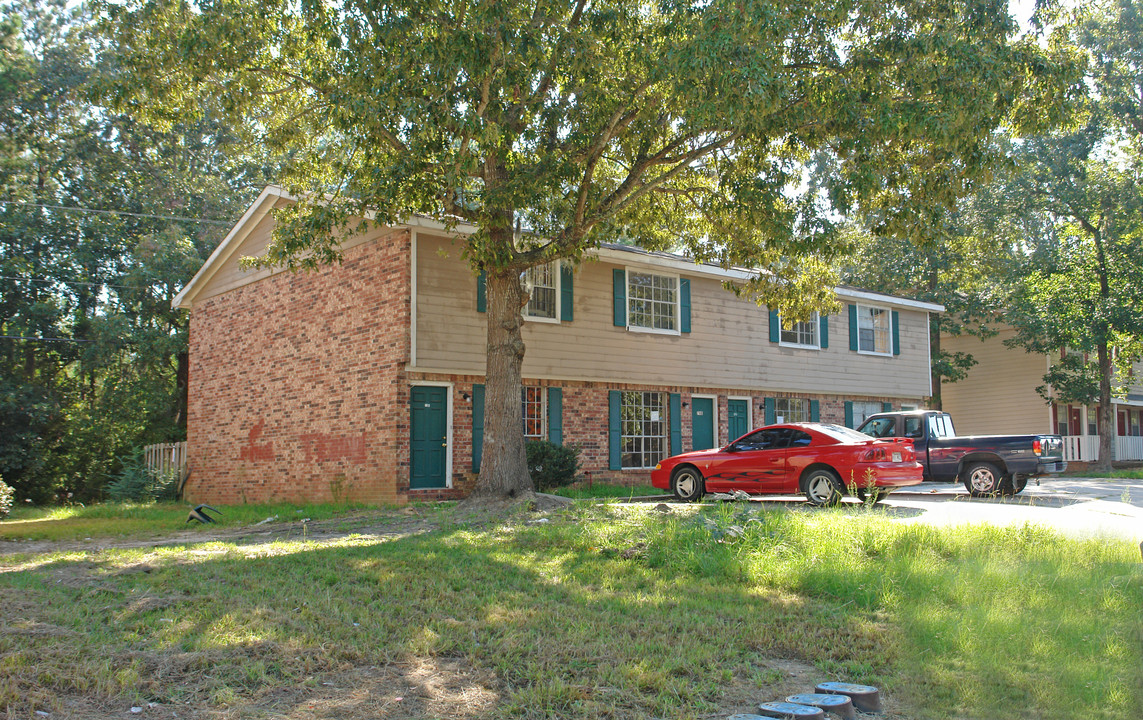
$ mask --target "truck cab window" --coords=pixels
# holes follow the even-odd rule
[[[922,418],[918,416],[919,417],[907,417],[904,419],[905,437],[909,438],[918,439],[923,437],[923,425]]]

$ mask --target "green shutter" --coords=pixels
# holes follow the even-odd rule
[[[858,351],[858,314],[856,305],[851,304],[848,306],[849,322],[849,334],[850,350],[854,351]]]
[[[854,420],[853,405],[852,401],[845,401],[844,405],[845,421],[845,426],[849,428],[854,428]]]
[[[486,311],[486,274],[484,270],[481,270],[477,278],[477,296],[476,303],[477,311],[482,313]]]
[[[819,400],[813,399],[810,402],[810,422],[820,422],[820,411]]]
[[[892,351],[893,355],[900,355],[899,323],[899,313],[895,309],[891,314]]]
[[[825,349],[829,347],[829,315],[820,315],[820,348]]]
[[[613,322],[614,326],[623,327],[627,327],[626,279],[626,274],[624,269],[613,269]]]
[[[882,402],[882,412],[893,412],[893,402]]]
[[[681,441],[681,395],[676,393],[671,393],[669,397],[670,429],[670,455],[676,455],[681,453],[682,442]]]
[[[776,421],[776,402],[774,398],[765,398],[764,403],[764,419],[766,425],[773,425]]]
[[[562,389],[558,387],[548,387],[548,419],[549,441],[555,444],[562,444]]]
[[[780,327],[779,314],[778,310],[769,310],[769,341],[775,343],[780,342]]]
[[[472,469],[473,473],[479,473],[481,464],[484,421],[484,408],[485,386],[481,384],[474,384],[472,390]]]
[[[565,262],[560,262],[561,300],[560,319],[564,322],[573,322],[573,310],[574,292],[573,285],[574,281],[573,272],[571,266]]]
[[[680,278],[680,329],[681,333],[691,333],[691,303],[690,280],[686,278]]]
[[[611,390],[609,394],[609,470],[620,470],[622,466],[621,443],[620,427],[621,423],[621,391]]]

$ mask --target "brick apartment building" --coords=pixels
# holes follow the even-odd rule
[[[461,256],[464,226],[451,232],[424,218],[354,236],[343,242],[344,262],[312,273],[242,269],[239,258],[263,254],[274,225],[272,209],[292,202],[280,188],[269,187],[249,209],[173,304],[191,312],[188,437],[191,474],[184,490],[189,500],[217,503],[348,500],[383,504],[464,496],[477,478],[482,430],[486,332],[482,284]],[[920,405],[931,393],[928,313],[943,309],[937,305],[845,287],[836,289],[845,311],[783,330],[776,313],[733,295],[722,283],[745,280],[746,272],[693,263],[684,257],[605,245],[577,267],[559,261],[529,271],[534,291],[526,312],[523,404],[526,435],[581,446],[582,470],[600,481],[645,482],[658,459],[681,451],[723,444],[757,426],[777,421],[816,420],[854,425],[874,411]]]

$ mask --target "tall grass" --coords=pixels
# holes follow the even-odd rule
[[[24,714],[52,708],[53,698],[156,698],[257,716],[263,698],[362,667],[403,668],[423,658],[455,659],[495,677],[496,718],[697,717],[727,713],[726,688],[742,681],[755,688],[758,701],[772,698],[774,679],[759,670],[773,659],[796,659],[816,666],[822,677],[881,685],[900,717],[967,720],[1063,717],[1116,720],[1139,716],[1143,659],[1140,626],[1143,590],[1135,546],[1125,542],[1069,540],[1034,527],[945,529],[899,525],[864,507],[805,512],[762,509],[753,504],[696,505],[661,514],[645,508],[608,504],[579,506],[542,524],[518,520],[479,526],[446,523],[437,531],[382,543],[353,536],[331,543],[295,541],[256,546],[226,543],[0,558],[0,620],[17,632],[0,633],[0,703]]]

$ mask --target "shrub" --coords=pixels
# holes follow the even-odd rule
[[[13,502],[14,490],[0,478],[0,519],[6,518],[10,511]]]
[[[526,443],[527,464],[536,490],[544,492],[570,484],[575,481],[575,475],[579,467],[579,446],[558,445],[544,440],[533,440]]]
[[[125,460],[120,468],[106,488],[109,499],[120,502],[162,500],[170,500],[175,498],[177,490],[177,474],[154,474],[147,468],[142,450],[138,450]]]

